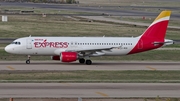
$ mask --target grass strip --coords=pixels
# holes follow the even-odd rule
[[[136,26],[119,24],[108,23],[105,21],[99,22],[93,21],[95,22],[88,22],[87,19],[85,20],[77,18],[80,20],[74,20],[70,18],[63,16],[59,16],[47,15],[47,17],[43,17],[40,15],[9,15],[8,18],[8,22],[4,23],[5,22],[0,22],[0,33],[4,33],[0,36],[2,38],[13,38],[26,37],[30,35],[35,36],[76,36],[74,37],[81,36],[103,36],[122,37],[126,37],[138,36],[142,34],[145,31],[146,27],[140,27]],[[176,39],[178,40],[180,36],[178,30],[167,30],[167,33],[166,38],[169,39]]]
[[[21,72],[21,73],[14,71],[12,71],[0,73],[0,82],[94,82],[92,83],[99,82],[107,82],[112,83],[110,82],[119,83],[151,83],[160,83],[164,82],[173,83],[180,83],[180,71],[159,71],[141,70],[134,70],[116,71],[98,71],[84,70],[82,71],[50,71],[44,72],[46,71],[40,72],[42,71],[36,72],[24,72],[26,73]]]

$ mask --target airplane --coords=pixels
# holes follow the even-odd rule
[[[30,64],[30,56],[33,55],[46,55],[51,56],[52,61],[53,60],[57,60],[63,62],[73,62],[79,59],[79,63],[90,65],[92,64],[90,57],[105,56],[117,56],[128,55],[142,52],[151,50],[162,47],[163,46],[174,44],[174,41],[169,39],[165,39],[166,32],[171,13],[171,11],[165,11],[167,10],[163,11],[159,14],[159,15],[152,23],[144,32],[143,34],[137,37],[33,37],[31,36],[27,37],[19,38],[15,40],[10,44],[5,47],[5,51],[9,53],[16,54],[27,55],[28,59],[26,60],[26,64]]]

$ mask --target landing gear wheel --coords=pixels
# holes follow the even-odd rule
[[[30,60],[26,60],[26,64],[30,64]]]
[[[26,60],[26,64],[30,64],[30,57],[32,56],[28,55],[28,59]]]
[[[85,64],[85,60],[86,59],[83,58],[79,59],[79,63],[83,64],[84,62]]]
[[[86,60],[86,64],[89,65],[93,64],[92,63],[92,61],[90,60]]]

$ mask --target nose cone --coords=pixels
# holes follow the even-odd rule
[[[9,45],[5,47],[5,51],[9,53],[11,53],[11,49],[12,50],[10,46]]]

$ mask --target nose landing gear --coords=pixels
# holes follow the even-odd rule
[[[26,60],[26,64],[30,64],[30,55],[28,55],[28,59]]]

